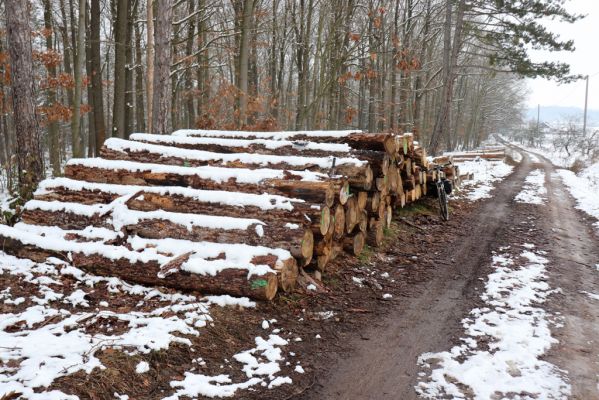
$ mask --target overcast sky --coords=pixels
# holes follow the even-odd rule
[[[587,17],[573,24],[567,24],[551,21],[546,24],[554,32],[559,33],[562,39],[574,39],[576,51],[572,53],[566,52],[558,53],[534,52],[534,60],[548,59],[553,60],[561,60],[567,62],[571,65],[571,72],[577,74],[590,75],[589,86],[589,109],[599,109],[599,0],[568,0],[564,6],[571,12],[587,14]],[[542,79],[529,79],[528,83],[530,94],[528,104],[532,107],[536,107],[538,103],[542,106],[573,106],[582,108],[584,104],[584,98],[585,84],[584,79],[568,85],[559,85],[553,82]]]

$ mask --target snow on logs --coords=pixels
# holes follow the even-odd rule
[[[357,131],[246,132],[228,131],[183,130],[169,135],[134,134],[127,140],[112,138],[106,141],[98,158],[69,160],[63,177],[44,180],[35,194],[35,198],[24,206],[23,222],[12,227],[1,227],[0,234],[5,250],[18,255],[42,258],[55,256],[93,273],[115,276],[142,284],[161,285],[213,294],[227,294],[271,300],[277,290],[294,291],[299,268],[315,268],[324,272],[330,262],[344,252],[353,256],[359,255],[366,245],[379,247],[384,239],[384,229],[390,225],[394,210],[426,194],[426,186],[433,178],[427,170],[429,159],[410,134],[364,133]]]

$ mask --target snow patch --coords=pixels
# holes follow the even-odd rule
[[[545,173],[541,170],[537,169],[532,171],[526,178],[522,190],[516,195],[515,200],[516,202],[540,205],[546,203],[547,195],[547,190],[545,186]]]
[[[565,372],[554,365],[541,359],[545,353],[557,340],[551,336],[548,313],[540,307],[553,292],[546,282],[546,266],[549,262],[541,254],[525,250],[517,260],[505,255],[495,256],[493,260],[494,272],[489,275],[485,291],[481,296],[487,306],[473,310],[463,323],[467,337],[463,339],[464,344],[453,347],[450,351],[421,354],[418,363],[430,370],[428,376],[421,380],[415,388],[423,398],[434,399],[446,397],[484,399],[512,396],[528,398],[562,399],[569,395],[571,389],[564,376]]]

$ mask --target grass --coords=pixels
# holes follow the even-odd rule
[[[358,258],[359,261],[362,265],[367,263],[370,259],[374,252],[374,250],[367,244],[365,244],[363,249]]]
[[[433,215],[438,213],[438,210],[432,206],[430,202],[416,202],[405,206],[404,208],[399,209],[398,214],[397,212],[398,217],[408,217],[416,215],[420,215],[424,214]],[[437,203],[431,203],[435,205]]]

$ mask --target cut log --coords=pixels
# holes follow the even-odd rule
[[[361,211],[366,209],[366,206],[368,202],[368,192],[362,191],[357,194],[357,200],[358,210],[360,210]]]
[[[384,241],[384,226],[383,222],[372,217],[369,222],[369,228],[366,239],[367,244],[372,247],[379,247]]]
[[[335,170],[337,174],[349,176],[357,176],[365,174],[362,170],[367,168],[368,163],[353,157],[309,157],[285,155],[286,156],[256,154],[250,153],[218,153],[196,150],[181,149],[172,147],[138,142],[116,138],[111,138],[106,140],[99,154],[106,159],[192,167],[205,166],[212,166],[253,169],[260,168],[282,169],[291,171],[296,170],[309,170],[330,173],[335,160]]]
[[[337,157],[347,157],[352,150],[350,146],[344,143],[337,144],[333,143],[320,143],[311,141],[293,140],[251,139],[238,139],[211,137],[177,136],[171,135],[143,134],[133,134],[128,138],[138,142],[165,145],[187,149],[200,150],[218,153],[250,153],[270,155],[292,156]]]
[[[109,227],[117,231],[123,231],[130,235],[136,235],[147,238],[160,239],[169,237],[194,241],[229,243],[246,243],[251,245],[269,247],[281,247],[289,250],[291,254],[306,265],[312,259],[313,234],[312,229],[282,221],[273,221],[268,224],[256,219],[225,217],[209,215],[176,213],[160,210],[143,212],[129,209],[124,203],[85,205],[74,203],[46,202],[34,200],[27,203],[26,223],[40,225],[51,225],[66,229],[83,229],[90,225],[98,227]],[[82,221],[79,226],[74,221],[78,218]]]
[[[343,237],[345,233],[346,220],[345,209],[343,205],[339,204],[334,208],[333,223],[333,240],[337,240]]]
[[[359,232],[352,236],[348,236],[343,239],[343,248],[346,252],[355,256],[359,256],[362,252],[364,248],[365,242],[365,236],[363,232]]]
[[[369,196],[368,201],[365,208],[369,213],[373,213],[377,212],[378,209],[381,196],[380,192],[372,192],[370,198]]]
[[[355,196],[350,198],[345,206],[345,232],[349,234],[353,231],[354,227],[359,223],[360,211],[358,207],[358,203]]]
[[[286,171],[262,169],[253,171],[245,169],[206,167],[191,168],[174,166],[167,166],[120,161],[90,159],[72,160],[65,166],[65,177],[91,182],[146,186],[185,186],[197,189],[238,191],[248,193],[267,193],[290,196],[301,199],[314,204],[325,204],[329,207],[333,205],[335,198],[335,183],[325,176],[303,171]]]
[[[19,257],[29,258],[41,261],[50,255],[72,263],[76,267],[97,275],[120,277],[125,280],[146,285],[163,286],[186,290],[198,291],[204,294],[227,294],[235,296],[246,296],[254,299],[272,300],[277,292],[277,275],[271,271],[261,274],[249,274],[249,270],[235,267],[223,268],[221,262],[217,262],[219,266],[212,275],[187,272],[179,267],[184,263],[193,265],[194,261],[187,257],[176,257],[172,259],[157,255],[146,255],[120,247],[86,243],[73,242],[58,238],[49,240],[41,236],[6,226],[0,226],[0,241],[3,251]],[[162,268],[168,270],[169,274],[161,278],[159,274]]]

